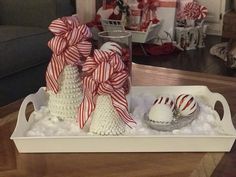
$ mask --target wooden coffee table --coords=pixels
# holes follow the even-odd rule
[[[236,145],[232,148],[231,152],[227,153],[86,153],[34,154],[19,154],[13,142],[9,139],[15,127],[17,112],[21,103],[21,99],[13,104],[0,108],[0,177],[86,177],[163,177],[206,177],[210,176],[217,177],[225,177],[236,176],[235,163],[236,165]],[[236,78],[223,77],[177,70],[133,64],[133,85],[155,85],[159,86],[164,85],[207,85],[211,91],[221,93],[226,97],[231,109],[232,116],[236,114]],[[236,125],[235,115],[233,118],[234,125]],[[32,107],[27,110],[32,112]]]

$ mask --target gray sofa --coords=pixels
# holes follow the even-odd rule
[[[48,63],[51,56],[51,52],[46,44],[53,35],[48,30],[48,26],[51,21],[59,17],[71,15],[75,13],[75,2],[71,0],[0,0],[0,107],[21,98],[25,97],[25,96],[38,90],[38,88],[45,85],[45,71]]]

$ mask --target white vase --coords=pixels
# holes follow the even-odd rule
[[[96,102],[96,106],[91,118],[92,118],[90,129],[89,131],[94,134],[103,135],[119,135],[124,134],[125,130],[125,126],[126,126],[122,119],[120,117],[112,104],[112,101],[110,96],[108,95],[99,95]]]
[[[76,119],[77,111],[82,99],[81,81],[79,76],[79,72],[77,66],[67,65],[64,69],[60,75],[58,80],[59,86],[59,92],[57,93],[51,92],[53,91],[48,91],[49,95],[48,107],[50,111],[51,115],[55,116],[61,119]]]

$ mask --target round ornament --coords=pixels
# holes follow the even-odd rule
[[[167,125],[171,123],[173,119],[173,112],[169,105],[165,104],[154,104],[156,105],[152,106],[149,112],[148,116],[150,121],[155,122],[157,124],[163,125]]]
[[[174,108],[175,108],[174,102],[171,98],[163,96],[158,97],[154,102],[154,105],[163,104],[169,106],[172,111],[173,112],[174,112]]]
[[[149,112],[149,120],[155,122],[157,124],[165,125],[170,124],[173,119],[174,106],[174,101],[168,97],[163,96],[159,96],[154,102],[154,103]]]
[[[182,94],[178,96],[176,100],[176,104],[175,104],[178,117],[179,116],[189,116],[195,112],[197,108],[197,104],[198,105],[195,99],[192,95],[186,94]]]
[[[115,52],[120,55],[122,55],[122,47],[118,44],[114,42],[107,42],[103,44],[100,48],[100,50],[108,52]]]

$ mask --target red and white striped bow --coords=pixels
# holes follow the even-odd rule
[[[58,78],[64,67],[69,64],[72,65],[77,65],[81,64],[81,57],[87,57],[90,53],[92,45],[88,40],[92,35],[89,29],[86,25],[80,25],[79,20],[74,16],[69,17],[63,17],[59,19],[53,21],[49,27],[50,31],[55,35],[48,43],[49,48],[53,51],[52,58],[47,68],[46,75],[46,83],[47,89],[51,90],[55,93],[59,92]]]
[[[128,112],[128,106],[123,86],[128,77],[128,73],[122,60],[120,56],[114,52],[109,52],[98,50],[94,50],[94,57],[88,57],[86,61],[83,65],[83,70],[86,74],[83,80],[84,97],[82,102],[80,105],[77,119],[81,128],[83,128],[85,124],[91,115],[91,114],[95,108],[97,96],[100,95],[107,94],[111,96],[113,106],[122,119],[127,125],[130,123],[135,123],[135,122]]]
[[[141,31],[146,31],[151,21],[154,24],[156,24],[160,21],[157,18],[156,12],[158,7],[159,7],[159,0],[138,0],[139,2],[138,9],[139,7],[142,11],[141,27]]]

